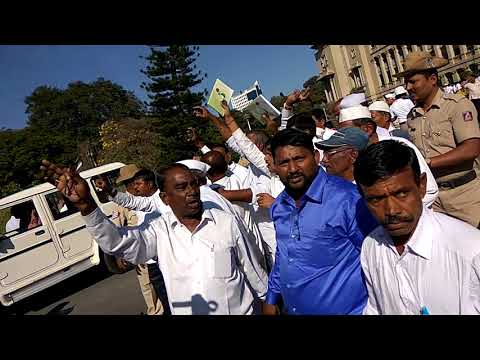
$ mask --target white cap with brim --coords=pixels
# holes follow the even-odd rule
[[[393,93],[389,93],[383,96],[387,99],[393,99],[395,98],[395,94]]]
[[[399,86],[395,88],[394,91],[395,96],[401,95],[403,94],[407,94],[407,92],[403,86]]]
[[[382,101],[376,101],[374,102],[367,108],[371,111],[376,111],[385,112],[389,113],[390,111],[389,105],[386,102]]]
[[[205,175],[207,175],[206,174],[210,168],[211,167],[207,164],[203,162],[196,160],[191,159],[187,159],[185,160],[179,161],[176,163],[182,164],[186,166],[191,170],[197,170],[201,172]]]
[[[359,119],[367,118],[371,119],[371,114],[368,108],[364,106],[355,106],[350,108],[342,109],[340,112],[339,119],[339,123]]]
[[[349,108],[354,106],[358,106],[365,102],[366,102],[366,100],[365,93],[354,93],[356,94],[351,94],[344,97],[341,101],[339,105],[340,109],[344,109]]]

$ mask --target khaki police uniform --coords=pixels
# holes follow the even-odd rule
[[[139,285],[147,307],[147,315],[161,315],[164,313],[164,309],[160,300],[157,296],[153,285],[150,280],[147,264],[138,264],[135,268]],[[138,218],[135,211],[127,209],[117,205],[117,206],[112,215],[112,222],[118,226],[135,226],[138,222]]]
[[[426,159],[447,153],[455,148],[465,140],[473,138],[480,138],[480,131],[477,119],[477,112],[472,102],[460,95],[454,94],[445,94],[439,89],[430,107],[426,112],[420,107],[413,108],[409,114],[407,122],[410,138]],[[480,227],[480,179],[477,174],[478,170],[476,162],[473,161],[445,169],[432,171],[439,187],[439,196],[433,205],[433,209],[447,214],[467,222],[476,227]]]

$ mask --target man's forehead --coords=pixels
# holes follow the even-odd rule
[[[167,181],[171,181],[175,183],[179,182],[188,181],[194,177],[190,171],[190,170],[185,169],[181,168],[174,168],[167,173]]]
[[[409,166],[398,171],[392,175],[388,177],[377,180],[372,186],[368,186],[360,185],[365,193],[371,193],[379,191],[386,191],[384,190],[393,191],[406,186],[417,186],[414,176],[412,168]]]
[[[312,152],[303,146],[297,146],[287,145],[285,146],[281,146],[276,149],[276,156],[286,157],[293,156],[297,154],[313,154]]]

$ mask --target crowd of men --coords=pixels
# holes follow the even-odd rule
[[[164,167],[157,174],[130,164],[121,169],[117,182],[126,184],[125,194],[101,179],[97,184],[119,207],[111,221],[98,208],[85,181],[75,172],[44,160],[41,167],[47,178],[80,210],[88,229],[104,252],[117,258],[118,267],[135,265],[149,314],[410,314],[480,314],[480,134],[478,112],[471,100],[459,94],[445,94],[438,85],[438,69],[449,61],[424,52],[411,52],[405,61],[405,71],[395,76],[404,78],[405,85],[383,99],[368,102],[364,94],[351,94],[339,100],[332,108],[337,126],[332,129],[320,108],[308,113],[294,113],[295,104],[308,100],[309,89],[292,92],[286,99],[279,120],[265,116],[266,131],[256,130],[246,133],[238,125],[224,101],[224,118],[215,116],[202,106],[192,109],[200,121],[210,121],[217,129],[224,142],[207,144],[192,130],[189,139],[202,154]],[[233,162],[235,152],[242,160]]]

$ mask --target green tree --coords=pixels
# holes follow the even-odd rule
[[[79,142],[88,139],[98,139],[98,127],[105,121],[113,118],[132,117],[139,117],[145,112],[145,108],[141,101],[131,92],[124,89],[119,85],[105,79],[100,78],[91,83],[73,82],[64,90],[53,87],[43,86],[38,87],[25,100],[27,107],[26,111],[28,115],[28,126],[33,129],[47,129],[53,132],[62,132],[74,137]]]
[[[195,60],[199,57],[198,47],[173,45],[168,47],[150,47],[150,53],[146,58],[148,64],[145,69],[140,71],[148,77],[149,83],[145,82],[141,85],[148,93],[150,114],[156,118],[155,124],[157,132],[162,135],[166,149],[162,149],[164,162],[167,163],[191,157],[195,149],[185,141],[185,135],[188,127],[196,127],[200,125],[193,115],[193,107],[202,104],[207,93],[206,90],[198,92],[192,89],[199,85],[206,76],[200,70],[196,70]],[[212,134],[207,137],[213,136],[213,129],[205,129],[205,134]],[[212,141],[209,137],[205,141]],[[202,126],[210,127],[206,124]]]
[[[131,92],[127,91],[117,84],[101,78],[91,83],[75,82],[68,85],[66,89],[44,86],[37,87],[26,100],[28,119],[26,128],[19,130],[0,130],[0,193],[1,197],[43,182],[38,176],[38,170],[41,159],[46,158],[56,163],[68,165],[85,156],[81,156],[81,145],[87,143],[97,145],[99,138],[98,127],[107,120],[116,118],[129,117],[136,118],[142,116],[145,111],[145,106]]]

